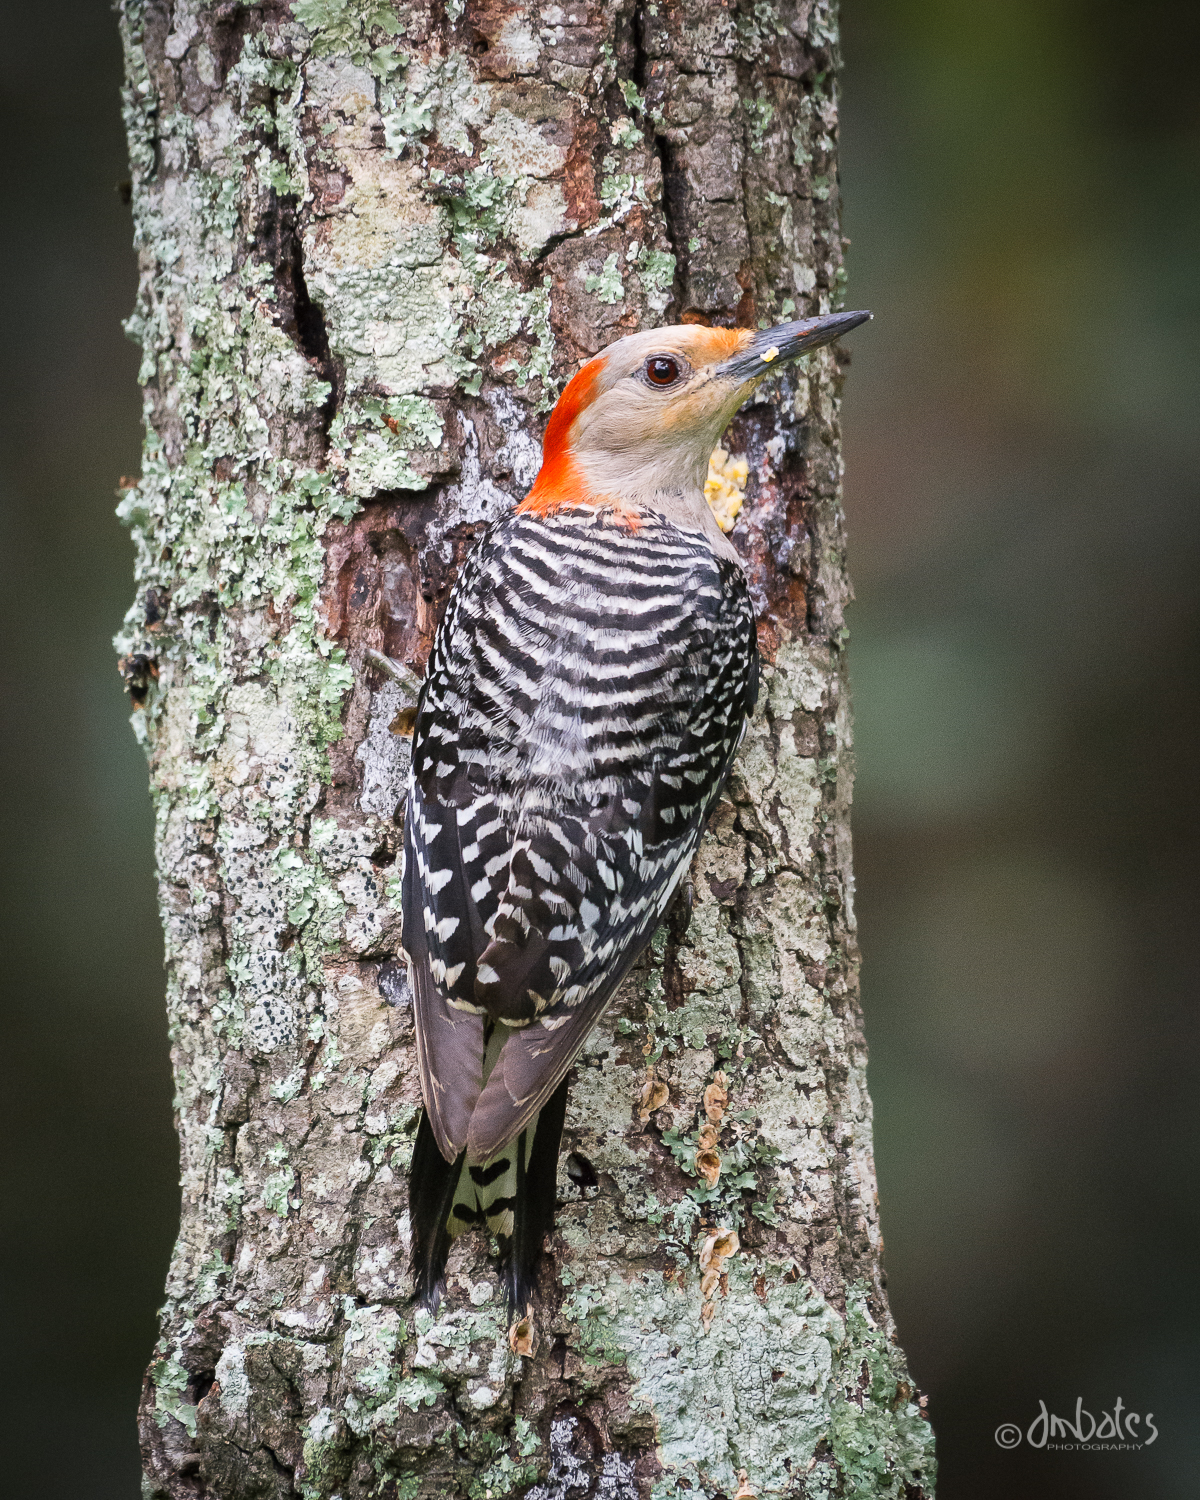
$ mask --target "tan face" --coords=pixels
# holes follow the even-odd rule
[[[617,491],[632,500],[661,491],[702,490],[710,453],[733,415],[763,377],[737,378],[720,367],[755,337],[750,331],[683,326],[631,335],[605,350],[603,371],[590,404],[577,416],[571,430],[571,453],[598,491]]]
[[[592,488],[601,493],[619,494],[632,502],[650,502],[655,494],[691,493],[703,489],[710,454],[734,414],[765,378],[804,352],[835,340],[842,332],[866,320],[868,313],[847,313],[784,324],[762,331],[682,326],[646,331],[618,341],[603,352],[603,366],[587,405],[575,418],[570,430],[570,452]]]

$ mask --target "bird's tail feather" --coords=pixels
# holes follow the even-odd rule
[[[519,1137],[486,1163],[468,1162],[464,1151],[454,1163],[447,1162],[439,1150],[427,1115],[423,1114],[418,1131],[410,1177],[410,1221],[412,1228],[412,1265],[418,1301],[435,1311],[444,1289],[445,1268],[452,1238],[472,1227],[489,1228],[496,1234],[507,1301],[515,1316],[525,1313],[533,1294],[544,1235],[552,1228],[556,1201],[557,1161],[566,1107],[567,1085],[566,1077]]]
[[[565,1077],[521,1138],[522,1143],[531,1136],[528,1146],[517,1153],[517,1188],[511,1237],[500,1239],[505,1289],[510,1307],[518,1315],[524,1314],[536,1285],[536,1275],[545,1235],[553,1228],[556,1200],[557,1164],[566,1107],[568,1081]]]
[[[409,1208],[412,1250],[411,1258],[418,1300],[431,1311],[435,1311],[443,1293],[445,1270],[451,1239],[449,1219],[466,1154],[465,1149],[454,1162],[447,1162],[438,1146],[427,1112],[423,1111],[417,1133],[409,1180]]]

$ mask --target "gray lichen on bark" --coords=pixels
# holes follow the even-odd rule
[[[593,1163],[600,1186],[580,1191],[566,1174],[531,1333],[512,1338],[482,1240],[456,1242],[447,1301],[436,1319],[411,1306],[404,1183],[420,1101],[396,906],[399,801],[411,691],[372,652],[420,669],[455,570],[482,528],[519,498],[535,473],[543,415],[577,362],[622,333],[668,320],[761,324],[839,304],[834,13],[824,0],[523,5],[520,0],[122,1],[140,288],[129,331],[142,342],[147,432],[142,478],[120,506],[136,542],[138,594],[119,641],[154,793],[182,1174],[182,1220],[140,1419],[148,1497],[492,1495],[931,1495],[932,1443],[896,1344],[882,1281],[856,966],[848,823],[852,762],[843,666],[845,582],[837,424],[840,356],[823,350],[737,418],[728,442],[750,465],[745,506],[735,532],[760,612],[766,687],[736,771],[696,861],[691,922],[677,910],[579,1060],[563,1146]]]

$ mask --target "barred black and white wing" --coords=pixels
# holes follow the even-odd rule
[[[466,1148],[476,1161],[492,1156],[518,1135],[558,1085],[609,997],[649,940],[691,858],[740,738],[757,683],[753,613],[740,568],[716,558],[704,538],[651,515],[634,531],[619,527],[607,513],[580,508],[542,517],[516,514],[492,529],[460,577],[433,651],[417,717],[407,818],[404,893],[405,945],[413,965],[423,1089],[434,1133],[447,1160]],[[483,1078],[483,1036],[489,1020],[513,1028],[486,1083]]]

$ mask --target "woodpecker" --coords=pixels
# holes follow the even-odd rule
[[[626,336],[583,365],[561,394],[545,430],[542,468],[526,498],[485,534],[459,574],[435,638],[416,713],[404,826],[403,943],[412,985],[423,1112],[410,1175],[412,1258],[417,1297],[432,1310],[439,1304],[451,1238],[477,1225],[497,1236],[507,1298],[516,1314],[527,1309],[545,1233],[552,1227],[569,1068],[615,990],[650,940],[691,860],[754,707],[758,677],[755,618],[739,556],[716,522],[703,494],[709,456],[735,411],[770,373],[865,321],[871,314],[852,311],[757,330],[677,326]]]

